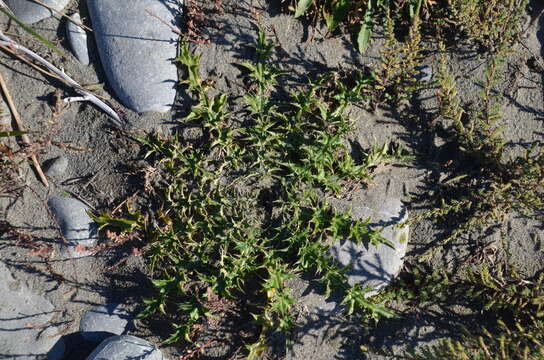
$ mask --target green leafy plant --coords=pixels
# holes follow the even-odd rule
[[[500,53],[506,50],[519,38],[520,30],[520,20],[524,14],[524,10],[528,3],[528,0],[492,0],[483,2],[478,0],[452,0],[449,6],[450,15],[449,16],[450,24],[454,24],[458,31],[464,34],[468,40],[481,47],[484,52],[496,53]]]
[[[419,17],[421,7],[426,5],[427,1],[421,0],[410,0],[398,2],[387,0],[359,0],[355,1],[349,0],[296,0],[294,8],[295,18],[306,16],[317,18],[323,17],[329,31],[335,31],[340,25],[345,24],[350,30],[354,34],[355,42],[360,52],[364,53],[369,46],[372,33],[376,24],[383,15],[383,14],[393,10],[397,13],[406,13],[406,17],[412,22]]]
[[[431,359],[465,359],[498,360],[521,359],[534,360],[541,359],[544,355],[544,314],[543,310],[544,302],[544,275],[540,274],[533,280],[526,280],[511,266],[498,265],[492,268],[483,264],[476,268],[468,269],[463,276],[449,286],[438,290],[434,285],[434,293],[447,293],[450,298],[454,296],[464,298],[477,310],[487,314],[490,323],[496,321],[496,328],[486,327],[470,331],[466,329],[460,339],[444,339],[437,345],[424,348],[417,354],[411,354],[408,358],[416,360]]]
[[[145,230],[150,242],[149,257],[157,296],[147,300],[142,317],[161,314],[172,319],[173,334],[164,342],[172,343],[182,339],[190,341],[199,325],[214,314],[209,304],[211,298],[223,298],[244,307],[242,298],[257,297],[260,305],[250,309],[255,324],[256,338],[246,346],[248,359],[257,358],[267,347],[269,334],[278,331],[288,333],[294,324],[292,306],[294,302],[287,281],[301,272],[314,272],[329,294],[334,288],[345,292],[344,302],[349,312],[362,311],[374,318],[395,315],[380,303],[368,298],[367,289],[349,286],[345,271],[331,259],[328,248],[336,239],[349,238],[364,244],[390,243],[381,236],[380,229],[369,229],[370,219],[355,221],[346,213],[337,211],[327,201],[325,197],[340,193],[345,184],[354,181],[366,183],[371,180],[374,169],[379,165],[408,159],[403,149],[387,144],[372,148],[360,159],[353,158],[341,138],[352,128],[344,112],[354,98],[360,99],[361,88],[370,82],[361,77],[352,87],[339,84],[334,92],[329,87],[332,74],[312,81],[306,86],[292,93],[288,101],[277,102],[270,96],[283,72],[269,62],[275,46],[267,40],[263,32],[259,32],[256,46],[257,62],[243,64],[251,84],[244,98],[245,126],[234,126],[229,95],[215,91],[200,76],[198,57],[190,54],[187,44],[182,44],[178,60],[187,71],[186,84],[197,100],[184,120],[201,127],[205,140],[186,145],[176,136],[169,139],[153,136],[140,140],[166,180],[163,187],[155,189],[162,197],[152,225],[140,217],[120,221],[104,214],[97,218],[101,223],[124,227],[123,231],[133,231],[135,224]]]

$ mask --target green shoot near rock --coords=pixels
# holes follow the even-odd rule
[[[269,62],[275,46],[260,32],[255,46],[258,61],[243,63],[251,83],[249,92],[243,97],[246,126],[236,126],[232,119],[232,100],[228,94],[214,92],[200,76],[198,57],[190,54],[187,44],[182,44],[179,61],[188,74],[185,83],[197,100],[184,120],[201,127],[204,140],[185,145],[175,136],[168,140],[155,135],[142,141],[149,157],[164,173],[167,186],[157,191],[161,196],[161,203],[153,226],[141,224],[150,238],[149,253],[157,296],[147,301],[142,316],[161,314],[170,318],[173,324],[173,332],[166,343],[192,339],[199,325],[214,312],[207,305],[211,298],[223,298],[243,307],[245,297],[259,298],[259,305],[250,309],[258,336],[247,347],[247,356],[252,359],[267,348],[269,334],[278,330],[287,334],[293,327],[293,299],[288,286],[288,279],[303,272],[313,273],[329,293],[335,289],[345,292],[345,302],[349,313],[362,310],[372,317],[393,316],[384,306],[367,298],[366,290],[348,285],[344,269],[335,264],[328,252],[329,246],[337,239],[350,238],[359,243],[370,244],[390,243],[382,237],[379,230],[371,230],[368,225],[371,220],[357,221],[330,206],[325,198],[338,194],[349,181],[371,182],[374,169],[379,165],[402,160],[406,156],[402,151],[387,144],[374,147],[361,158],[353,158],[341,138],[351,130],[351,123],[344,113],[350,103],[348,93],[351,89],[339,87],[344,95],[329,92],[327,75],[294,92],[287,101],[276,102],[270,95],[283,72]]]

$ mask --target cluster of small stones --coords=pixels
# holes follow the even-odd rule
[[[163,1],[149,0],[130,0],[130,4],[117,0],[91,0],[87,2],[91,23],[100,59],[108,80],[118,98],[125,106],[139,113],[151,111],[166,112],[171,108],[176,94],[177,70],[173,62],[177,52],[175,34],[157,18],[175,27],[179,15]],[[374,293],[389,283],[402,267],[408,241],[408,227],[398,229],[394,226],[407,219],[406,210],[400,200],[388,199],[375,204],[355,208],[352,215],[363,220],[369,216],[377,222],[372,225],[383,230],[382,235],[394,244],[394,248],[385,245],[365,247],[348,239],[336,242],[331,248],[331,256],[341,265],[350,267],[348,274],[349,283],[374,288]],[[28,323],[47,323],[55,312],[49,302],[15,281],[4,264],[0,261],[0,277],[12,280],[0,284],[0,318],[10,320],[0,320],[0,357],[35,358],[46,354],[50,360],[62,359],[65,347],[55,328],[45,329],[29,327]],[[124,335],[131,320],[129,314],[117,304],[98,305],[86,313],[80,323],[80,333],[85,340],[99,344],[86,360],[111,359],[134,359],[147,360],[164,359],[155,345],[134,336]],[[89,206],[74,198],[56,196],[49,199],[48,204],[58,224],[64,239],[61,251],[62,258],[75,259],[93,255],[92,249],[99,240],[96,223],[89,217]],[[28,25],[52,16],[53,10],[62,12],[70,0],[40,0],[46,7],[31,0],[6,0],[14,15]],[[79,14],[71,14],[65,30],[75,56],[85,66],[97,57],[89,56],[88,37]],[[61,156],[47,161],[44,165],[46,175],[52,178],[61,177],[68,166],[68,158]],[[302,358],[312,344],[303,341],[295,346],[291,358]],[[6,105],[1,103],[0,126],[11,121]],[[422,69],[421,76],[427,79],[430,69]],[[15,342],[13,336],[3,336],[6,331],[17,333]],[[22,313],[28,314],[23,317],[15,316]]]
[[[25,285],[14,279],[9,269],[4,263],[0,262],[0,290],[3,295],[0,299],[0,358],[40,359],[45,357],[49,360],[59,360],[65,357],[66,347],[58,329],[51,325],[56,312],[52,304],[42,296],[34,293]],[[132,321],[131,315],[118,304],[97,305],[86,312],[80,322],[80,335],[87,342],[96,344],[96,349],[85,359],[90,360],[108,359],[112,360],[123,359],[163,360],[162,354],[156,346],[145,340],[134,336],[124,335]]]
[[[124,1],[112,0],[93,0],[86,2],[91,16],[90,24],[77,13],[69,14],[70,19],[65,22],[65,32],[75,57],[83,65],[89,65],[91,60],[100,59],[108,80],[120,102],[129,108],[139,113],[151,111],[166,112],[171,108],[176,95],[177,69],[173,62],[177,49],[175,34],[169,28],[150,15],[152,14],[175,27],[179,15],[164,2],[153,0],[130,0],[130,6]],[[50,360],[62,359],[65,355],[66,347],[59,330],[52,326],[33,326],[51,323],[56,312],[53,305],[46,299],[15,279],[7,266],[0,262],[0,347],[0,358],[36,359],[46,357]],[[131,315],[118,304],[96,305],[84,315],[80,323],[80,334],[83,340],[97,345],[86,360],[119,359],[159,360],[164,358],[156,346],[143,339],[125,334],[131,322]],[[99,240],[97,225],[88,214],[90,208],[78,199],[61,196],[54,196],[48,200],[48,205],[60,229],[62,236],[60,254],[63,259],[76,259],[91,256]],[[6,0],[7,4],[17,18],[27,24],[33,24],[64,10],[71,0]],[[62,155],[46,160],[42,165],[45,175],[53,179],[61,179],[69,165],[68,157]],[[12,121],[8,106],[1,100],[0,105],[0,130],[9,129]],[[96,40],[99,56],[94,58],[89,52],[88,41]],[[94,38],[87,34],[85,25],[93,28]]]

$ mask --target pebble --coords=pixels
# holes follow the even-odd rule
[[[49,9],[31,0],[6,0],[7,4],[17,18],[22,22],[26,24],[32,24],[52,16],[53,12]],[[70,0],[42,0],[40,1],[58,11],[63,10],[68,4]]]
[[[11,126],[12,120],[11,112],[10,111],[8,106],[4,100],[0,97],[0,129],[7,129]]]
[[[372,208],[360,205],[352,209],[352,218],[361,219],[372,218],[370,229],[376,229],[383,228],[381,235],[394,244],[394,249],[384,243],[377,246],[368,244],[368,248],[363,244],[357,244],[349,239],[338,240],[330,248],[331,255],[339,265],[351,267],[347,273],[349,285],[359,284],[364,288],[370,288],[369,296],[376,294],[378,290],[388,285],[398,273],[402,267],[407,247],[409,232],[408,226],[398,229],[394,227],[407,219],[407,210],[399,199],[386,199],[379,208]]]
[[[87,213],[89,207],[77,199],[56,196],[48,200],[48,205],[52,211],[64,237],[67,242],[62,245],[61,250],[65,258],[78,258],[91,255],[92,251],[86,251],[84,247],[91,247],[95,246],[98,240],[98,233],[96,224]]]
[[[65,172],[68,166],[68,159],[64,156],[60,156],[44,161],[44,170],[45,174],[49,177],[58,177],[62,176]]]
[[[87,42],[87,35],[84,29],[80,26],[71,21],[67,21],[66,29],[68,40],[70,44],[72,50],[75,56],[81,63],[88,66],[90,62],[89,57],[89,52]],[[81,23],[81,18],[79,13],[75,13],[70,17],[76,22]]]
[[[176,26],[178,14],[172,5],[167,5],[165,1],[147,0],[131,0],[129,7],[125,1],[113,0],[95,0],[87,3],[91,19],[94,33],[103,67],[110,84],[120,101],[129,108],[139,113],[146,112],[166,112],[170,110],[174,102],[176,93],[175,87],[177,83],[177,67],[173,62],[177,54],[177,37],[170,28],[145,11],[148,11],[172,26]]]
[[[0,260],[0,310],[0,358],[25,360],[30,359],[41,359],[46,357],[50,360],[56,360],[61,359],[65,351],[65,345],[59,334],[60,330],[50,324],[56,314],[54,306],[45,298],[34,293],[24,284],[14,279],[11,270]]]
[[[85,313],[80,323],[80,332],[84,339],[93,342],[100,342],[114,335],[121,335],[125,330],[130,320],[129,313],[118,305],[120,304],[111,303],[112,304],[101,305],[97,305]]]
[[[416,79],[421,82],[430,82],[432,79],[433,73],[432,75],[432,70],[431,66],[427,65],[423,65],[425,66],[420,66],[415,69],[420,72],[416,75]]]
[[[88,356],[86,360],[115,360],[120,359],[157,360],[163,360],[163,355],[156,346],[143,339],[134,336],[126,335],[111,337],[105,340]]]

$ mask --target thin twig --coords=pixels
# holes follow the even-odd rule
[[[199,353],[204,349],[209,346],[214,345],[218,343],[218,341],[211,340],[204,344],[199,346],[194,349],[190,351],[186,354],[179,357],[179,360],[187,360],[193,357],[194,357],[195,354]]]
[[[9,92],[6,84],[3,77],[0,72],[0,85],[7,101],[16,124],[19,131],[25,131],[22,121]],[[36,154],[32,153],[30,157],[33,163],[35,169],[39,177],[43,184],[47,187],[49,186],[48,181],[38,161]],[[21,139],[25,145],[30,146],[30,140],[26,134],[22,134]]]
[[[74,80],[67,75],[61,70],[45,59],[31,50],[17,43],[0,31],[0,45],[7,46],[19,51],[39,62],[49,70],[61,78],[67,84],[73,87],[75,91],[89,98],[89,101],[101,109],[113,119],[116,125],[122,128],[124,124],[118,114],[110,107],[91,93],[86,90]]]
[[[59,80],[60,81],[62,81],[62,78],[40,67],[32,62],[29,58],[25,56],[20,54],[11,48],[9,47],[0,45],[0,49],[1,49],[11,54],[27,64],[36,70],[46,75]]]
[[[149,10],[145,8],[145,12],[162,23],[163,24],[170,28],[170,30],[178,35],[183,36],[185,35],[178,29],[172,26],[162,19],[160,17]]]

